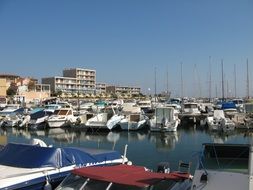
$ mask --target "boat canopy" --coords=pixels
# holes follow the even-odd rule
[[[225,118],[224,111],[222,110],[214,110],[214,118],[220,119]]]
[[[191,176],[187,173],[157,173],[148,171],[146,168],[141,166],[127,165],[119,164],[121,165],[109,166],[99,166],[82,168],[73,170],[72,173],[81,176],[95,180],[97,180],[119,184],[126,185],[141,187],[148,187],[157,183],[160,181],[165,180],[180,180],[187,179]]]
[[[222,110],[227,109],[236,109],[236,106],[234,102],[223,102],[221,106],[221,109],[224,109]]]
[[[42,109],[43,110],[39,110],[31,114],[30,113],[31,119],[37,119],[45,116],[49,116],[52,115],[52,112],[46,111]]]
[[[29,168],[52,167],[56,167],[58,168],[71,165],[86,166],[99,164],[103,164],[106,161],[108,161],[121,158],[121,155],[116,151],[107,150],[87,149],[67,147],[63,148],[49,147],[42,147],[35,145],[24,144],[8,143],[0,152],[0,165],[13,166],[11,167]]]
[[[156,122],[159,123],[163,123],[163,120],[166,119],[167,121],[171,121],[173,120],[174,108],[170,107],[158,107],[160,108],[156,108],[155,113],[156,111]]]

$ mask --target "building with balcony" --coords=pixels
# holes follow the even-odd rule
[[[53,93],[60,91],[70,93],[74,93],[78,92],[83,93],[94,93],[96,88],[96,72],[97,71],[93,70],[78,68],[71,68],[69,69],[64,69],[63,72],[63,76],[58,76],[52,77],[42,78],[42,84],[49,84]]]
[[[139,95],[141,92],[141,88],[139,87],[123,86],[116,86],[110,85],[112,86],[106,86],[106,93],[121,94],[137,95]]]
[[[72,68],[68,69],[64,69],[63,72],[63,77],[69,77],[76,78],[76,81],[77,89],[81,90],[88,89],[93,89],[93,92],[96,88],[96,71],[94,70],[78,68]]]
[[[106,93],[106,83],[96,83],[96,93],[101,94],[102,93]]]

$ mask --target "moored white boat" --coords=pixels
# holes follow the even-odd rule
[[[139,130],[145,128],[148,124],[148,118],[145,114],[141,113],[129,113],[129,114],[124,117],[124,118],[120,120],[119,125],[122,130]]]
[[[173,132],[177,131],[178,123],[179,125],[179,120],[177,116],[175,115],[174,108],[172,107],[157,107],[155,110],[155,115],[150,120],[150,131],[154,131],[169,132]]]
[[[47,121],[48,126],[51,128],[60,127],[64,127],[74,125],[77,121],[77,117],[74,116],[72,108],[62,108],[55,110],[54,114],[49,117]]]
[[[230,119],[226,117],[225,118],[224,111],[222,110],[214,110],[214,115],[212,116],[207,117],[207,123],[210,130],[223,130],[221,131],[226,132],[233,131],[235,128],[235,123]]]

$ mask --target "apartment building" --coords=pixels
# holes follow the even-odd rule
[[[91,89],[95,90],[96,86],[96,71],[94,70],[78,68],[72,68],[68,69],[64,69],[63,72],[63,77],[69,77],[76,78],[76,84],[78,89]]]
[[[65,92],[69,92],[73,93],[79,91],[79,92],[88,93],[94,93],[96,88],[96,71],[94,70],[78,68],[72,68],[68,69],[64,69],[63,72],[63,76],[58,76],[52,77],[42,78],[42,84],[49,84],[51,87],[51,91],[54,92],[60,91]]]
[[[96,83],[96,93],[106,93],[106,83]]]
[[[141,90],[141,88],[139,87],[122,86],[116,86],[110,85],[112,86],[106,86],[106,93],[114,93],[127,94],[136,95],[140,94]]]

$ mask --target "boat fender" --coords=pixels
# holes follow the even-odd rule
[[[46,184],[44,186],[44,190],[52,190],[52,186],[49,182],[49,180],[47,176],[46,179]]]

